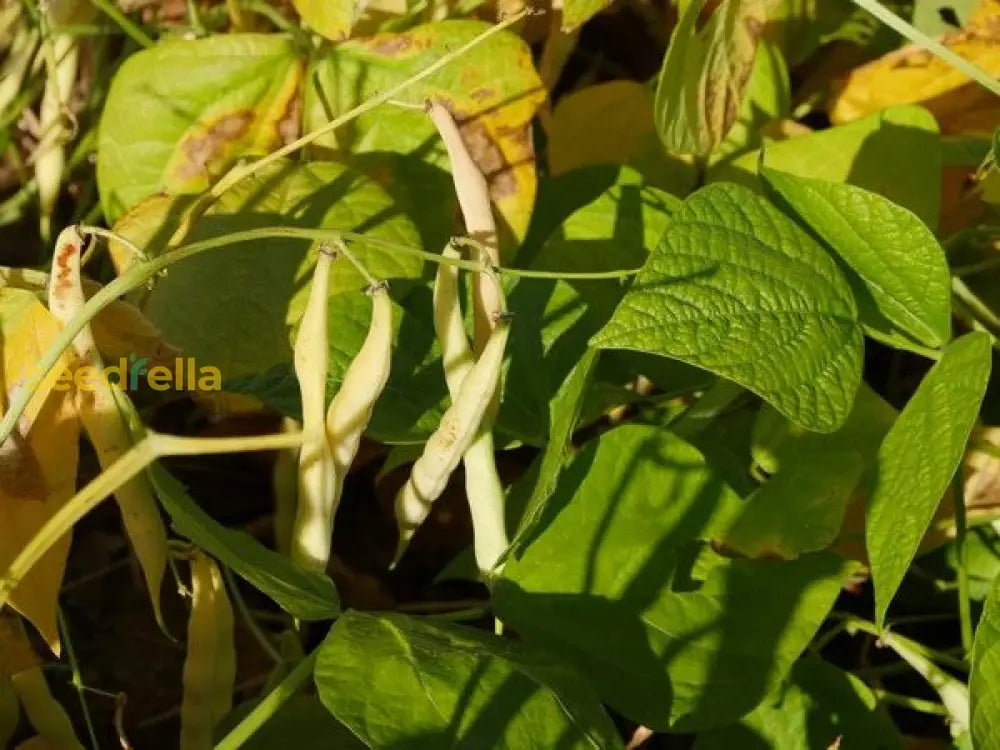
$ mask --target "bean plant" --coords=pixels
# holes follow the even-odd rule
[[[1000,327],[997,288],[1000,8],[994,0],[956,3],[796,0],[485,2],[224,1],[9,0],[1,6],[0,341],[0,745],[19,748],[388,748],[777,748],[1000,748],[1000,516],[996,382],[991,373]],[[149,722],[115,675],[74,645],[75,613],[64,605],[84,519],[111,498],[157,641],[184,651],[168,731],[141,732]],[[249,455],[266,464],[267,530],[251,534],[220,518],[205,487],[182,481],[178,468]],[[379,579],[423,594],[379,607],[357,593],[349,573],[352,546],[371,550]],[[391,543],[357,522],[358,516],[390,521]],[[250,653],[269,663],[261,680],[244,680]],[[183,413],[218,430],[184,430]],[[634,61],[651,49],[655,68]]]

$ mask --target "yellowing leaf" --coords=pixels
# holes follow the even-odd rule
[[[550,170],[554,176],[579,167],[608,163],[626,163],[647,138],[655,133],[652,92],[645,84],[622,80],[603,83],[576,91],[562,98],[555,107],[550,125],[548,154]]]
[[[704,155],[712,151],[725,137],[736,120],[753,67],[758,41],[764,27],[770,0],[725,0],[715,8],[703,0],[696,0],[687,5],[673,34],[658,80],[655,103],[656,128],[669,153]],[[711,14],[706,22],[702,20],[711,8]]]
[[[920,47],[912,45],[890,53],[873,62],[858,68],[849,74],[830,105],[830,116],[834,123],[843,123],[895,104],[921,104],[934,115],[944,135],[969,134],[990,134],[1000,123],[1000,99],[964,74]],[[975,64],[991,75],[1000,76],[1000,21],[995,7],[991,13],[979,13],[965,30],[945,36],[942,41],[952,51]]]
[[[563,4],[563,15],[562,30],[567,31],[572,31],[587,21],[606,7],[610,5],[612,0],[565,0]]]
[[[484,41],[455,64],[448,65],[422,82],[412,85],[399,98],[406,104],[421,105],[432,99],[444,103],[458,123],[469,151],[489,181],[492,200],[513,236],[523,237],[532,210],[537,184],[530,122],[546,95],[527,44],[513,33],[501,32]],[[403,33],[388,33],[340,44],[313,62],[305,92],[303,115],[304,130],[313,130],[371,96],[400,83],[438,60],[442,55],[471,41],[487,27],[481,21],[449,20],[418,26]],[[418,155],[436,165],[447,169],[447,156],[431,121],[420,106],[414,108],[385,106],[359,117],[348,127],[319,142],[324,147],[358,153],[385,151]]]
[[[335,41],[343,41],[349,37],[355,14],[355,4],[353,0],[293,0],[293,5],[307,26],[328,39]]]
[[[37,531],[74,494],[77,468],[79,425],[70,392],[51,389],[68,364],[64,359],[42,382],[11,438],[0,446],[0,570],[5,569]],[[0,385],[6,406],[14,389],[29,387],[37,377],[36,362],[59,332],[59,326],[31,291],[0,287]],[[68,534],[52,546],[42,558],[25,576],[11,596],[11,605],[34,625],[55,652],[60,648],[56,619],[56,603],[64,572],[70,541]]]

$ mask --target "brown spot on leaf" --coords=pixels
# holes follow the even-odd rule
[[[478,101],[483,101],[492,98],[496,96],[496,92],[494,89],[487,87],[482,87],[473,91],[470,95],[473,100]]]
[[[284,145],[290,143],[298,138],[301,131],[301,96],[293,95],[290,99],[285,112],[277,124],[276,129],[280,140]]]
[[[394,57],[418,51],[426,47],[426,42],[417,41],[411,34],[403,33],[401,34],[389,34],[376,36],[367,42],[368,48],[374,53],[388,57]]]
[[[57,277],[55,287],[56,294],[61,294],[66,292],[72,284],[72,272],[69,266],[70,259],[80,250],[75,243],[69,242],[59,249],[56,258]]]
[[[210,165],[223,154],[229,145],[247,133],[254,119],[253,111],[243,110],[222,116],[206,127],[202,128],[198,133],[187,136],[181,144],[181,150],[185,158],[175,172],[182,180],[193,180],[210,174]]]
[[[15,431],[0,447],[0,485],[5,499],[45,501],[48,492],[48,487],[44,477],[43,469],[30,442],[19,431]]]
[[[484,123],[478,119],[465,121],[459,126],[462,136],[472,158],[488,180],[491,196],[495,201],[514,195],[517,189],[517,184],[512,167],[507,161],[499,146],[493,139]]]

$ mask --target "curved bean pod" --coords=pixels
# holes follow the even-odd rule
[[[474,549],[477,566],[484,575],[490,572],[508,545],[505,522],[505,494],[496,468],[493,437],[486,416],[480,432],[463,456],[466,494],[471,513],[474,535]],[[463,383],[474,365],[474,359],[462,317],[458,286],[458,268],[442,263],[438,268],[434,289],[434,326],[441,348],[447,386],[453,401],[457,399]],[[446,258],[460,257],[460,253],[451,245],[441,253]]]
[[[423,453],[413,466],[409,479],[396,496],[395,509],[399,532],[399,543],[393,565],[398,562],[416,530],[429,514],[431,506],[443,491],[451,475],[468,449],[479,435],[482,423],[497,390],[509,331],[506,318],[501,316],[481,355],[464,380],[450,408],[446,411],[438,428],[425,445]]]
[[[164,629],[160,605],[160,589],[165,571],[168,551],[166,530],[156,502],[144,476],[139,475],[124,485],[115,494],[125,529],[142,569],[158,624]],[[81,421],[96,452],[102,469],[107,469],[131,448],[130,436],[118,409],[111,385],[102,377],[93,378],[93,390],[76,390],[77,406]],[[65,325],[84,304],[85,298],[82,286],[80,265],[83,239],[73,226],[62,231],[57,240],[49,286],[49,309],[58,323]],[[103,363],[90,328],[86,325],[73,340],[72,347],[78,365],[94,367],[97,372],[103,371]]]
[[[368,332],[360,350],[346,370],[342,383],[328,410],[326,418],[326,433],[333,451],[337,478],[331,513],[334,517],[341,496],[344,479],[358,451],[363,434],[370,420],[375,404],[386,384],[390,373],[393,331],[393,305],[385,282],[371,287],[372,315]]]

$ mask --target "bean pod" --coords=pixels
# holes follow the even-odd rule
[[[118,409],[112,387],[102,375],[103,363],[89,325],[85,326],[71,343],[78,367],[86,366],[93,369],[95,376],[89,380],[88,387],[76,390],[77,406],[81,421],[96,451],[101,467],[105,470],[129,450],[131,441]],[[126,532],[141,566],[149,591],[156,619],[163,626],[160,608],[160,589],[167,562],[167,539],[165,526],[154,498],[145,478],[141,475],[126,483],[115,493]],[[64,327],[85,304],[80,265],[83,240],[73,226],[62,231],[57,240],[49,288],[49,309],[59,323]]]

